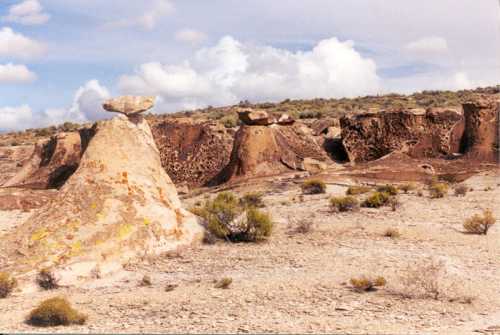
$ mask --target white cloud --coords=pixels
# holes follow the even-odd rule
[[[10,131],[23,129],[28,128],[32,125],[33,120],[33,116],[31,108],[27,105],[23,105],[18,107],[0,107],[0,131]]]
[[[46,23],[50,19],[50,15],[43,12],[43,8],[38,0],[26,0],[16,5],[12,5],[9,9],[8,15],[1,17],[3,21],[18,23],[26,25],[38,25]]]
[[[432,54],[441,54],[446,52],[449,50],[447,40],[441,37],[434,36],[429,37],[425,37],[409,43],[405,47],[406,50],[413,53]]]
[[[10,27],[5,27],[0,30],[0,57],[5,56],[21,58],[25,58],[25,59],[37,57],[41,55],[45,52],[45,47],[44,45],[21,34],[14,32]]]
[[[200,31],[193,29],[186,28],[178,31],[175,34],[175,38],[177,41],[194,45],[198,44],[202,42],[207,38],[206,34]]]
[[[379,79],[376,73],[376,64],[370,59],[362,57],[354,48],[354,42],[341,42],[335,38],[320,41],[312,50],[304,52],[294,52],[267,46],[256,46],[242,43],[227,35],[213,47],[199,50],[191,60],[178,64],[145,63],[141,65],[134,75],[123,75],[118,82],[121,92],[133,94],[150,94],[160,96],[159,110],[166,111],[210,105],[222,105],[233,104],[244,99],[255,101],[276,101],[287,98],[302,98],[355,96],[374,93],[379,90]]]
[[[32,72],[24,65],[17,65],[10,63],[4,65],[0,64],[0,83],[21,83],[32,82],[36,80],[36,74]]]
[[[174,6],[170,1],[166,0],[156,0],[151,7],[142,14],[137,17],[129,17],[108,22],[104,27],[113,28],[118,28],[139,27],[146,30],[153,30],[161,18],[172,13],[174,10]]]

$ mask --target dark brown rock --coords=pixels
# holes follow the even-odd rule
[[[277,121],[264,110],[252,109],[239,109],[238,112],[239,119],[246,125],[255,125],[262,126],[271,125]]]

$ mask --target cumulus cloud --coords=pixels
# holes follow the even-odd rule
[[[41,55],[45,52],[45,47],[44,45],[21,34],[14,32],[10,27],[5,27],[0,30],[0,57],[4,56],[28,59],[37,57]]]
[[[13,5],[9,8],[8,15],[1,18],[5,21],[17,23],[25,25],[38,25],[46,23],[50,19],[50,15],[44,12],[42,7],[38,0],[26,0],[18,4]]]
[[[155,62],[142,64],[133,75],[124,75],[119,80],[119,88],[123,93],[157,95],[160,99],[159,109],[166,112],[181,109],[188,109],[211,105],[222,105],[233,104],[244,99],[255,101],[277,101],[288,98],[303,98],[355,96],[374,93],[379,90],[379,79],[377,75],[375,62],[362,56],[355,50],[353,41],[342,42],[335,38],[321,40],[312,50],[294,52],[268,46],[258,46],[242,43],[227,35],[212,47],[199,50],[191,60],[178,64],[162,64]]]
[[[175,38],[177,41],[194,45],[198,44],[202,42],[207,38],[206,34],[200,31],[193,29],[186,28],[178,31],[175,34]]]
[[[27,83],[35,81],[37,77],[36,77],[35,73],[31,72],[25,65],[17,65],[10,63],[4,65],[0,64],[0,83]]]
[[[448,51],[448,44],[445,38],[434,36],[429,37],[425,37],[408,43],[405,47],[406,50],[413,53],[424,54],[440,54],[444,53]]]
[[[33,114],[31,108],[27,105],[24,105],[16,107],[0,107],[0,131],[11,131],[18,130],[30,127],[33,123]]]
[[[129,17],[122,19],[112,21],[107,23],[104,27],[113,28],[118,28],[139,27],[146,30],[153,30],[161,18],[172,13],[174,10],[174,6],[170,1],[166,0],[156,0],[151,7],[142,14],[136,17]]]

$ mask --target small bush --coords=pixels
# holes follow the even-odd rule
[[[245,207],[253,207],[260,208],[265,207],[263,200],[262,201],[263,194],[259,192],[249,192],[251,193],[247,193],[241,198],[240,199],[240,204]]]
[[[344,212],[356,210],[359,206],[359,203],[357,199],[351,196],[347,196],[343,197],[334,197],[330,199],[330,203],[331,207],[334,212]]]
[[[428,259],[424,261],[409,265],[402,271],[399,280],[399,287],[397,291],[400,295],[406,298],[430,298],[438,300],[440,296],[444,295],[447,289],[443,284],[442,279],[446,274],[446,270],[443,263],[434,259]]]
[[[491,227],[496,223],[496,219],[493,215],[492,211],[488,209],[484,211],[482,216],[477,214],[470,218],[465,221],[463,225],[464,229],[469,233],[486,235]]]
[[[447,173],[449,174],[444,174],[439,176],[438,179],[447,183],[452,184],[456,183],[458,182],[458,178],[456,174]]]
[[[38,307],[31,311],[31,312],[27,318],[27,323],[34,326],[45,327],[59,326],[61,325],[66,326],[74,324],[83,325],[86,321],[87,317],[72,308],[69,302],[64,298],[56,297],[43,301]]]
[[[465,196],[468,191],[468,187],[466,185],[460,184],[462,185],[458,185],[454,188],[454,192],[456,196]]]
[[[406,194],[416,189],[416,185],[412,183],[407,183],[399,186],[398,188]]]
[[[47,290],[51,290],[59,288],[58,280],[53,272],[49,269],[42,269],[38,274],[36,280],[37,283],[40,288]]]
[[[304,182],[301,187],[304,194],[319,194],[326,193],[326,185],[323,181],[319,180],[310,180]]]
[[[374,279],[370,279],[366,277],[362,277],[360,278],[352,278],[351,277],[350,282],[354,290],[361,292],[365,292],[372,291],[376,289],[376,287],[382,287],[386,285],[386,281],[384,277],[378,277]]]
[[[226,277],[219,280],[215,283],[214,287],[220,289],[228,289],[231,284],[232,284],[233,280],[233,279],[229,277]]]
[[[393,185],[391,185],[387,184],[387,185],[377,187],[377,191],[382,193],[386,193],[393,196],[398,194],[398,188]]]
[[[424,194],[422,190],[418,190],[417,195],[419,197],[423,197]]]
[[[311,232],[314,228],[314,225],[312,221],[308,220],[302,220],[298,222],[296,219],[289,217],[289,233],[292,234],[307,234]]]
[[[374,208],[379,208],[387,204],[390,198],[390,194],[383,192],[373,192],[368,198],[363,201],[362,205],[363,207]]]
[[[493,189],[493,187],[489,186],[485,188],[484,189],[485,192],[492,191]]]
[[[140,286],[147,287],[152,286],[152,281],[150,276],[148,275],[144,275],[139,284]]]
[[[389,207],[390,206],[392,210],[392,211],[396,211],[401,205],[400,201],[399,201],[398,197],[394,196],[392,197],[390,197],[387,203]]]
[[[386,237],[394,239],[399,238],[401,235],[398,229],[394,228],[389,228],[385,230],[383,236]]]
[[[346,194],[347,195],[358,195],[368,193],[371,189],[370,187],[364,186],[351,186],[347,189]]]
[[[448,192],[448,185],[444,183],[433,183],[429,188],[431,198],[435,199],[436,198],[444,198],[445,194],[446,196]]]
[[[233,128],[237,126],[238,124],[238,116],[236,115],[226,115],[220,119],[220,121],[224,126],[226,128]]]
[[[271,235],[273,224],[270,215],[259,210],[254,208],[247,209],[246,218],[246,222],[242,226],[240,232],[232,235],[231,239],[235,241],[254,242],[263,240],[269,237]]]
[[[17,280],[7,273],[1,272],[0,273],[0,298],[5,298],[9,296],[15,288],[17,285]]]

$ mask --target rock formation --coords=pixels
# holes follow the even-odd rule
[[[481,161],[499,162],[499,153],[500,109],[500,101],[493,99],[482,98],[475,101],[469,102],[464,104],[465,130],[461,145],[462,145],[461,151],[464,153],[466,158]]]
[[[230,157],[234,139],[233,135],[223,126],[215,122],[200,122],[185,118],[181,119],[166,118],[153,121],[151,125],[153,136],[160,153],[162,164],[167,173],[172,179],[176,185],[180,185],[185,184],[190,187],[203,186],[212,179],[228,164]]]
[[[103,107],[106,111],[119,113],[123,114],[127,116],[133,116],[141,113],[146,111],[150,109],[154,106],[155,101],[155,97],[124,96],[119,99],[111,99],[106,101],[103,105]]]
[[[18,173],[21,169],[24,164],[28,161],[32,154],[35,146],[29,145],[23,145],[21,146],[12,146],[0,147],[0,187]]]
[[[458,111],[451,109],[432,109],[424,110],[419,109],[415,110],[384,112],[376,113],[372,112],[341,118],[342,141],[350,161],[359,162],[375,160],[395,151],[405,152],[414,158],[435,157],[443,157],[459,151],[461,134],[463,130],[463,117]]]
[[[238,109],[238,115],[241,121],[246,125],[254,125],[265,126],[273,124],[277,121],[264,110],[252,109]]]
[[[161,166],[160,156],[147,121],[137,113],[130,119],[123,115],[96,124],[94,135],[81,159],[78,169],[58,192],[56,198],[41,208],[13,232],[4,236],[0,249],[0,268],[20,274],[28,275],[44,267],[53,267],[63,283],[72,283],[80,277],[87,278],[97,274],[101,275],[121,269],[122,264],[141,257],[159,254],[193,242],[201,237],[202,229],[195,216],[182,208],[174,185]],[[116,107],[122,103],[120,99],[108,101]],[[126,108],[139,109],[143,107],[131,106]],[[136,99],[138,106],[142,103],[142,99]]]
[[[4,187],[15,187],[37,189],[60,188],[66,181],[77,169],[84,151],[94,133],[94,129],[84,129],[78,132],[66,133],[61,133],[54,136],[47,140],[42,140],[37,143],[30,159],[25,162],[21,170],[14,176],[2,185]]]

